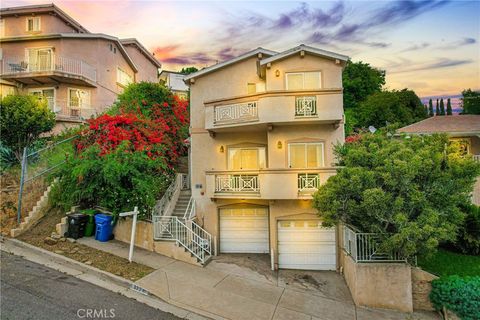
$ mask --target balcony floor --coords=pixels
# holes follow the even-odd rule
[[[80,75],[76,75],[68,73],[56,71],[46,71],[44,72],[28,72],[16,73],[4,74],[0,75],[0,79],[1,78],[8,81],[13,81],[25,85],[34,85],[38,86],[49,85],[56,85],[64,83],[75,85],[93,87],[97,87],[95,82],[85,77]]]

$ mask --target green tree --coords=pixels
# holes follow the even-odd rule
[[[198,71],[198,69],[196,67],[192,66],[190,67],[183,67],[179,72],[179,73],[187,75],[188,74],[190,74]]]
[[[429,99],[429,115],[430,117],[434,116],[433,104],[432,99]]]
[[[344,68],[342,76],[343,82],[343,90],[344,108],[347,109],[357,107],[359,103],[363,102],[367,97],[374,93],[381,91],[382,87],[385,83],[385,71],[374,68],[367,63],[363,63],[362,61],[356,62],[349,60]]]
[[[471,89],[467,89],[462,91],[462,95],[461,102],[462,100],[463,113],[466,114],[480,114],[480,91],[472,91]]]
[[[435,115],[438,116],[440,115],[439,102],[438,98],[436,101],[435,111]]]
[[[447,100],[447,107],[446,111],[447,115],[452,115],[452,112],[451,101],[449,97]]]
[[[357,111],[358,125],[361,127],[367,127],[372,125],[378,128],[384,127],[388,124],[396,124],[403,126],[425,119],[428,115],[425,111],[423,104],[417,95],[411,90],[404,89],[400,91],[386,91],[375,93],[370,96],[355,109]]]
[[[427,254],[435,250],[440,242],[454,241],[465,216],[460,207],[471,200],[470,196],[477,177],[480,173],[480,165],[470,158],[459,156],[458,144],[449,144],[447,135],[438,135],[391,138],[382,130],[374,134],[364,134],[350,143],[335,146],[335,153],[342,168],[323,185],[319,189],[314,195],[313,205],[327,226],[341,222],[355,226],[362,231],[380,234],[381,249],[394,250],[407,257],[413,256],[420,253]]]
[[[445,109],[444,105],[443,98],[441,98],[440,103],[440,115],[445,115]]]
[[[23,148],[29,146],[43,133],[50,131],[55,126],[55,114],[49,108],[46,99],[31,95],[9,95],[2,99],[0,105],[0,132],[1,142],[12,150],[19,161],[22,157]]]

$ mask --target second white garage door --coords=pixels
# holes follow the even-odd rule
[[[234,208],[230,209],[220,209],[220,252],[227,253],[269,253],[268,210],[265,208]]]
[[[336,249],[335,228],[323,228],[320,221],[310,220],[300,220],[298,221],[280,221],[278,224],[278,252],[279,268],[288,269],[319,270],[336,270]]]

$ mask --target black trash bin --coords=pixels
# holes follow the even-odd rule
[[[86,225],[88,221],[88,215],[83,214],[79,213],[76,213],[68,215],[68,226],[67,237],[75,239],[82,238],[85,234]]]

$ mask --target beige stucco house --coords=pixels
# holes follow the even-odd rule
[[[398,132],[403,134],[418,135],[426,135],[438,133],[448,134],[450,141],[458,142],[463,149],[466,156],[471,156],[475,160],[480,162],[480,115],[453,115],[451,116],[439,116],[431,117],[413,124],[398,129]],[[472,196],[472,202],[477,205],[480,205],[480,176],[476,182]]]
[[[159,75],[159,82],[169,88],[174,94],[183,99],[188,99],[188,86],[184,83],[185,74],[177,72],[165,70],[162,70]]]
[[[335,270],[338,266],[337,232],[335,228],[325,228],[312,206],[312,193],[331,176],[336,173],[333,145],[344,142],[344,122],[342,88],[342,72],[348,57],[308,46],[302,45],[280,53],[260,48],[186,76],[185,81],[190,86],[191,102],[191,151],[190,166],[192,198],[195,202],[197,220],[213,237],[217,253],[259,253],[270,254],[274,268]]]
[[[54,4],[17,7],[0,9],[0,66],[1,96],[16,92],[46,96],[50,107],[57,115],[57,129],[75,124],[103,111],[115,101],[117,97],[129,83],[143,81],[158,82],[158,70],[162,65],[135,39],[121,39],[101,33],[91,33]]]

